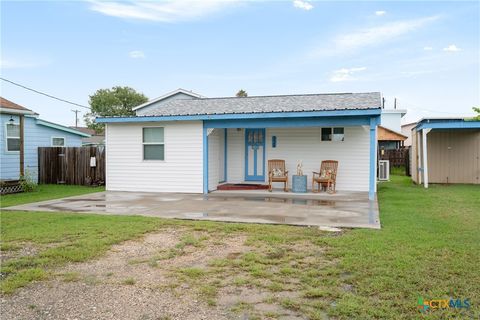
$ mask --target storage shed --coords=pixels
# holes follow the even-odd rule
[[[480,184],[480,121],[467,120],[459,118],[429,118],[420,120],[412,130],[412,177],[413,181],[419,184],[423,183],[426,189],[429,183],[453,183]]]

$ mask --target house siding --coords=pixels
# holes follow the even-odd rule
[[[168,122],[123,124],[108,124],[106,132],[106,153],[107,161],[106,172],[107,190],[122,191],[169,192],[192,193],[203,193],[203,126],[201,121],[190,121],[188,122]],[[165,161],[143,161],[142,127],[159,127],[165,127]]]
[[[220,135],[221,129],[214,129],[208,136],[208,155],[209,159],[208,164],[208,176],[209,174],[208,180],[209,184],[208,188],[210,192],[217,189],[218,182],[220,181]]]
[[[432,130],[427,136],[428,173],[429,183],[457,183],[480,184],[480,131],[467,130],[445,131],[436,131]]]
[[[227,129],[227,182],[232,183],[239,183],[244,182],[245,174],[244,170],[245,166],[245,129]]]
[[[311,188],[312,171],[319,172],[321,160],[337,160],[339,163],[337,179],[337,190],[369,191],[369,166],[370,162],[369,127],[357,126],[359,127],[345,127],[344,131],[345,135],[345,141],[341,142],[325,141],[320,141],[320,128],[316,127],[304,128],[289,128],[291,129],[277,128],[267,129],[267,144],[266,155],[267,159],[284,159],[290,176],[296,174],[296,167],[298,162],[302,160],[303,168],[303,172],[307,177],[307,182],[308,188]],[[272,136],[277,136],[277,147],[272,149]],[[290,187],[292,178],[289,181]]]
[[[339,160],[337,183],[337,190],[368,191],[369,187],[369,164],[370,157],[369,128],[361,126],[355,127],[345,127],[345,142],[320,142],[320,127],[298,128],[266,128],[266,166],[268,159],[285,159],[289,176],[296,174],[296,166],[300,160],[303,164],[303,171],[308,179],[308,188],[311,188],[312,171],[319,171],[322,160]],[[232,183],[244,182],[245,150],[245,143],[244,130],[228,129],[227,148],[227,182]],[[272,136],[277,136],[277,148],[272,148]],[[266,173],[266,182],[268,181],[268,174]]]
[[[412,141],[412,130],[416,123],[411,123],[413,124],[403,125],[401,128],[401,133],[406,136],[407,136],[407,138],[404,142],[404,146],[407,147],[411,146],[413,142]]]
[[[219,173],[219,182],[224,182],[225,180],[225,135],[226,129],[218,129],[220,130],[219,135],[219,165],[218,169]]]
[[[391,112],[393,113],[387,112],[382,112],[381,117],[381,125],[385,128],[392,130],[399,133],[401,132],[401,121],[402,115],[401,113]],[[392,110],[387,110],[390,111]]]
[[[37,124],[37,119],[30,116],[25,116],[24,121],[24,157],[25,173],[36,181],[38,180],[38,147],[47,147],[51,146],[51,141],[52,137],[64,137],[66,146],[74,147],[81,146],[81,136],[56,129]],[[18,115],[0,114],[1,132],[0,138],[1,140],[0,152],[1,156],[1,164],[0,179],[19,179],[20,175],[19,156],[19,152],[6,152],[6,125],[12,116],[16,124],[20,123]]]

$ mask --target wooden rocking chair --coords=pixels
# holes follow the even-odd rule
[[[283,182],[284,184],[284,191],[288,193],[288,172],[286,169],[285,160],[274,159],[272,160],[268,160],[268,166],[269,186],[269,190],[271,193],[272,189],[272,183],[275,182]]]
[[[325,160],[321,162],[320,172],[313,172],[312,181],[312,192],[319,192],[321,187],[329,193],[336,193],[336,180],[338,164],[338,161],[334,160]],[[317,183],[319,188],[315,191],[315,183]]]

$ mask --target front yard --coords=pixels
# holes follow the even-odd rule
[[[170,220],[132,216],[111,216],[61,213],[21,212],[1,212],[1,230],[2,268],[1,272],[2,312],[18,318],[32,318],[43,316],[60,319],[82,315],[87,318],[176,319],[228,318],[353,319],[403,319],[422,318],[417,306],[418,299],[470,299],[471,309],[430,310],[427,318],[480,317],[480,289],[480,186],[433,186],[428,190],[412,185],[408,177],[392,176],[392,182],[379,184],[379,200],[382,230],[346,230],[341,233],[326,233],[314,228],[301,227]],[[17,204],[19,200],[28,201],[27,194],[2,197],[2,204]],[[38,195],[30,201],[41,200]]]

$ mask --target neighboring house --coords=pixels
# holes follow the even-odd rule
[[[71,126],[70,128],[90,135],[91,136],[82,138],[82,146],[104,146],[105,144],[105,136],[103,132],[102,133],[98,133],[94,130],[87,127],[79,127]]]
[[[38,147],[63,146],[81,146],[81,138],[90,136],[89,135],[73,129],[57,124],[43,120],[38,118],[38,114],[31,110],[5,99],[0,97],[0,123],[2,130],[0,130],[0,152],[1,156],[0,177],[1,180],[18,180],[21,175],[21,167],[22,145],[23,147],[23,170],[25,174],[29,174],[33,179],[37,180],[38,176]]]
[[[106,190],[164,192],[205,193],[216,190],[220,183],[265,183],[268,179],[266,164],[269,159],[285,159],[289,175],[295,174],[297,163],[302,160],[303,171],[308,177],[310,189],[312,171],[318,171],[322,160],[332,159],[339,161],[337,190],[368,191],[370,199],[374,199],[376,190],[377,132],[382,110],[382,98],[380,92],[362,93],[316,94],[215,98],[204,98],[197,94],[180,89],[135,108],[137,116],[96,118],[98,123],[105,123],[106,149]]]
[[[380,150],[387,150],[398,149],[404,146],[404,141],[408,138],[401,131],[401,121],[402,117],[406,114],[406,110],[398,109],[382,109],[381,120],[381,125],[378,129],[378,141]]]
[[[457,183],[480,184],[480,121],[469,121],[459,118],[429,118],[420,120],[412,130],[412,168],[411,173],[413,181],[419,184],[423,184],[427,189],[429,183]]]
[[[408,123],[401,126],[401,131],[403,135],[407,137],[407,138],[404,142],[404,146],[406,147],[410,147],[412,144],[412,138],[411,140],[412,133],[412,129],[416,126],[417,122],[410,122],[412,123]]]
[[[407,138],[407,136],[382,126],[379,126],[378,130],[378,134],[377,138],[380,150],[393,150],[402,148],[404,146],[404,142]]]
[[[137,116],[140,116],[146,114],[151,110],[153,110],[160,105],[167,103],[165,102],[181,99],[191,99],[206,98],[199,94],[180,88],[175,90],[147,102],[132,109],[135,111]]]

